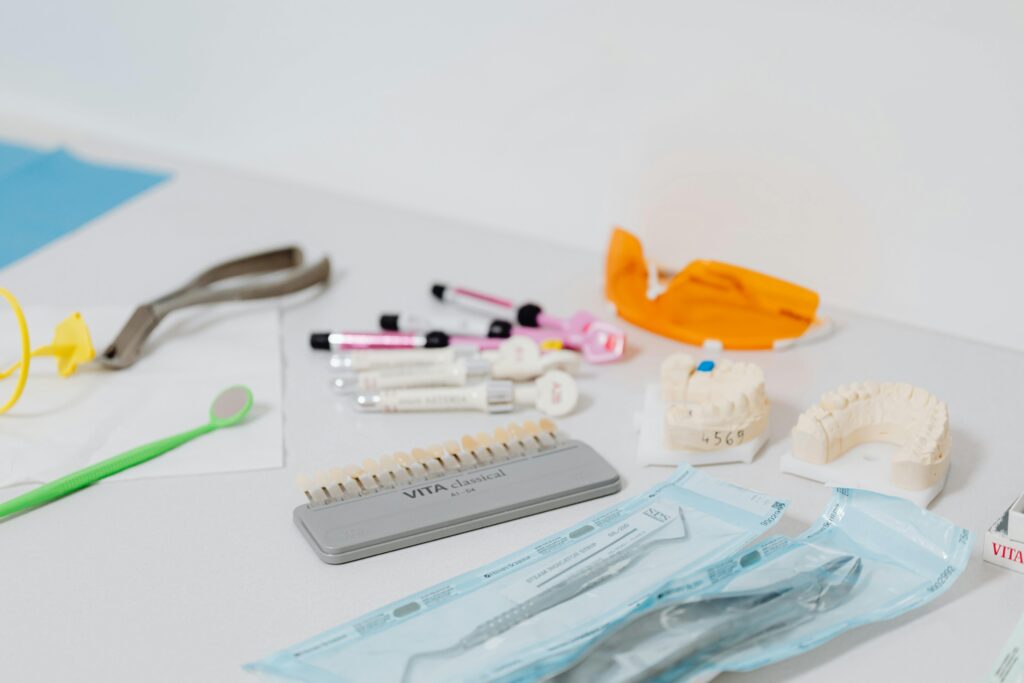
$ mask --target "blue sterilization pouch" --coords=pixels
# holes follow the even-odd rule
[[[686,575],[723,560],[771,527],[783,512],[787,503],[716,479],[684,465],[664,483],[498,561],[415,594],[248,666],[249,670],[289,680],[317,682],[330,681],[476,681],[511,675],[552,652],[548,647],[569,632],[599,631],[649,601],[652,593],[674,576]]]
[[[568,632],[519,669],[496,678],[503,681],[546,681],[557,683],[706,680],[720,671],[748,671],[797,655],[860,625],[890,619],[935,599],[960,576],[971,554],[972,534],[908,501],[862,490],[838,489],[818,522],[798,538],[773,537],[710,567],[672,579],[624,615],[606,624]]]

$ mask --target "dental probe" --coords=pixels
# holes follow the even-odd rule
[[[617,664],[617,658],[668,632],[679,631],[679,646],[662,657],[645,662],[645,667],[624,679],[624,683],[642,683],[686,664],[690,672],[714,657],[754,642],[759,638],[793,628],[812,619],[816,613],[828,611],[846,602],[860,578],[863,564],[860,558],[847,555],[773,584],[749,591],[729,592],[702,598],[675,601],[647,611],[622,623],[591,644],[582,655],[562,669],[542,678],[543,683],[588,683],[599,678]],[[690,640],[683,639],[687,628],[702,620],[720,618],[699,632]]]
[[[453,646],[440,650],[415,654],[408,660],[402,679],[403,683],[408,680],[415,663],[419,660],[451,656],[479,646],[533,617],[570,600],[614,578],[634,565],[649,554],[651,550],[659,545],[687,539],[683,511],[678,508],[679,522],[684,526],[682,535],[647,541],[611,554],[605,558],[546,589],[536,595],[477,626]]]

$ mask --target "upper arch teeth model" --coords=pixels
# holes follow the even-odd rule
[[[820,402],[803,413],[792,431],[792,450],[795,457],[810,463],[825,464],[834,461],[855,446],[866,442],[879,441],[893,443],[901,448],[891,459],[891,482],[898,488],[921,491],[944,481],[949,465],[950,436],[948,407],[926,390],[903,383],[883,383],[867,381],[840,386],[837,390],[825,393]]]
[[[662,396],[667,405],[665,417],[665,438],[667,447],[677,450],[710,451],[733,447],[752,440],[761,435],[767,428],[770,406],[765,394],[763,372],[759,366],[750,363],[721,360],[716,363],[708,360],[697,363],[686,353],[677,353],[666,358],[661,367]]]

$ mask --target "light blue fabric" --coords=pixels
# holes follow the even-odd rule
[[[169,175],[85,162],[62,149],[46,151],[0,142],[0,268],[5,266],[75,229],[143,191],[163,181]]]

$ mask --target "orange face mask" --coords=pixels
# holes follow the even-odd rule
[[[773,277],[721,262],[701,260],[691,262],[685,269],[673,275],[649,269],[639,240],[629,232],[617,227],[611,237],[606,260],[606,296],[623,319],[664,336],[697,346],[742,350],[772,349],[789,345],[821,321],[815,316],[820,298],[813,291]],[[648,296],[651,289],[661,290],[657,295]]]

